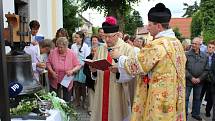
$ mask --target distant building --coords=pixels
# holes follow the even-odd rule
[[[153,39],[153,38],[150,34],[147,28],[147,25],[142,26],[144,27],[137,27],[136,34],[136,38],[140,37],[144,37],[143,38],[147,40],[145,41],[149,41]]]
[[[183,35],[181,36],[185,38],[190,38],[191,36],[191,26],[192,18],[171,18],[170,22],[170,26],[172,29],[177,28],[179,28],[179,32]]]
[[[92,31],[93,24],[88,20],[86,18],[79,14],[79,17],[82,19],[83,25],[77,29],[80,30],[87,30],[88,34],[91,35],[92,35],[93,32]]]

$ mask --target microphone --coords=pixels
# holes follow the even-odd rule
[[[112,48],[108,48],[108,52],[110,52],[114,50]],[[116,64],[118,61],[117,59],[113,59]]]
[[[23,87],[20,83],[12,81],[13,82],[10,82],[8,86],[9,96],[11,98],[16,97],[20,92],[21,94],[21,92],[23,89]]]

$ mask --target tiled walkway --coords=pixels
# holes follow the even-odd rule
[[[88,111],[81,109],[83,108],[79,108],[76,110],[78,114],[78,120],[76,121],[90,121],[90,117],[87,112]],[[203,104],[201,107],[201,116],[203,119],[203,121],[212,121],[212,118],[211,117],[209,118],[205,116],[205,110],[204,112],[205,107]],[[193,119],[189,114],[188,121],[195,121],[197,120]],[[212,115],[212,112],[211,113]]]
[[[78,118],[77,121],[90,121],[90,117],[87,112],[88,111],[84,110],[80,107],[78,108],[76,109],[78,110],[76,110],[78,114]]]
[[[76,110],[78,114],[78,120],[76,121],[90,121],[90,117],[87,112],[87,110],[85,110],[81,107],[78,107]],[[205,114],[205,105],[201,105],[201,117],[204,119],[201,121],[212,121],[212,116],[210,118],[206,117]],[[192,118],[190,112],[191,114],[191,109],[192,105],[190,101],[189,111],[189,113],[188,120],[186,121],[198,121]],[[192,94],[191,92],[190,100],[191,102],[192,100]],[[211,110],[211,115],[212,115],[212,111]]]

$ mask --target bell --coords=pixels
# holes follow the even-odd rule
[[[23,87],[23,89],[22,92],[18,95],[29,94],[39,91],[42,88],[39,82],[34,77],[33,79],[33,74],[32,65],[31,56],[25,53],[17,55],[15,55],[10,53],[6,55],[7,69],[7,77],[10,83],[11,81],[15,81],[19,82]]]

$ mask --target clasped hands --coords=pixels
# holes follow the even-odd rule
[[[198,78],[194,78],[194,76],[191,80],[192,83],[195,84],[199,84],[200,83],[200,79]]]

